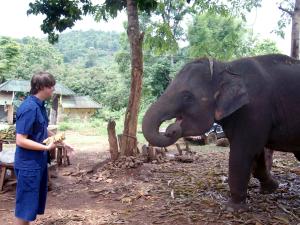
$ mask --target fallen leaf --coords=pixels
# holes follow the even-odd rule
[[[124,203],[128,204],[132,204],[132,200],[134,200],[130,197],[125,197],[121,199],[121,202]]]
[[[283,217],[275,216],[272,218],[274,218],[283,222],[286,224],[290,224],[289,220]]]

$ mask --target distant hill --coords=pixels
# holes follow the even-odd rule
[[[54,46],[64,55],[64,62],[67,63],[85,62],[85,67],[94,67],[97,63],[96,59],[99,60],[104,57],[105,58],[110,56],[114,53],[119,50],[120,46],[119,42],[120,34],[115,32],[106,32],[100,31],[91,30],[87,31],[73,31],[66,33],[60,35],[59,42]]]

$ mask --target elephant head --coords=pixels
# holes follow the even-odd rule
[[[189,136],[194,136],[203,134],[210,129],[214,121],[218,121],[228,116],[249,102],[248,92],[244,83],[243,76],[233,72],[234,65],[214,61],[206,59],[200,59],[185,65],[180,71],[164,92],[155,103],[153,103],[147,111],[144,117],[142,127],[143,133],[147,141],[152,145],[162,147],[170,145],[176,142],[180,137]],[[160,133],[159,129],[163,121],[176,118],[176,122],[172,124],[166,129],[165,133]]]

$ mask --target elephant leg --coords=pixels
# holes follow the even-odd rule
[[[257,157],[253,166],[253,177],[257,178],[260,182],[261,186],[261,193],[267,194],[269,193],[273,193],[278,187],[278,183],[272,177],[270,172],[271,166],[270,162],[272,162],[272,157],[273,151],[265,148]]]
[[[247,149],[250,147],[242,148],[238,145],[236,146],[233,141],[231,145],[229,160],[229,184],[231,196],[231,200],[229,204],[233,209],[242,209],[246,202],[247,190],[248,183],[250,178],[252,165],[255,155],[251,156],[251,149]]]
[[[237,135],[232,139],[230,148],[229,161],[229,184],[231,196],[231,200],[228,205],[235,210],[243,209],[247,208],[245,203],[246,202],[248,183],[255,163],[255,176],[260,178],[263,181],[269,178],[266,167],[264,155],[264,140],[257,138],[255,142],[248,140],[248,137],[242,133],[240,133],[241,135]],[[264,182],[262,187],[268,186],[268,182]],[[253,135],[251,139],[252,141],[256,135]],[[265,168],[262,171],[261,168]]]
[[[244,209],[246,201],[248,184],[253,167],[253,164],[257,156],[262,153],[268,137],[270,126],[266,121],[256,117],[252,117],[252,111],[249,111],[249,108],[245,107],[230,117],[223,121],[223,126],[225,133],[228,138],[230,143],[229,164],[229,177],[228,181],[231,195],[231,199],[228,205],[235,209]],[[257,129],[257,124],[260,124],[260,130]]]
[[[264,148],[264,154],[266,165],[268,171],[270,172],[273,164],[273,150],[266,148]]]

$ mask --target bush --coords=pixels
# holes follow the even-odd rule
[[[59,131],[64,131],[71,130],[71,125],[67,122],[61,122],[63,123],[59,123],[58,126]]]

